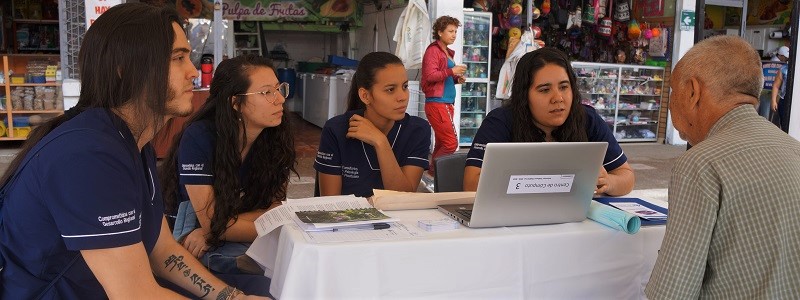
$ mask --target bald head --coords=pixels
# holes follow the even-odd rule
[[[696,44],[681,58],[675,67],[675,71],[680,77],[675,79],[683,81],[695,78],[702,83],[709,93],[716,96],[716,100],[723,101],[733,98],[739,98],[743,95],[752,96],[756,102],[763,86],[763,77],[761,61],[756,51],[743,39],[737,36],[716,36],[704,40]]]

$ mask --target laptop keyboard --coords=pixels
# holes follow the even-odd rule
[[[472,211],[472,209],[458,209],[457,212],[467,219],[471,219]]]

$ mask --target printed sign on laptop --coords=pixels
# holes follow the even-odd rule
[[[507,194],[527,194],[550,193],[570,193],[575,174],[562,174],[560,175],[511,175],[510,178],[507,190]]]

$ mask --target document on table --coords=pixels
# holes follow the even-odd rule
[[[318,231],[308,232],[304,231],[304,237],[308,242],[317,243],[357,242],[375,240],[394,240],[417,237],[424,234],[421,230],[413,226],[408,225],[401,222],[396,222],[391,224],[391,228],[376,230],[351,230],[329,231]]]
[[[272,209],[260,216],[255,222],[256,229],[259,236],[264,236],[279,227],[286,224],[295,223],[297,218],[294,212],[303,211],[330,210],[340,210],[360,208],[373,208],[365,198],[348,195],[346,196],[335,196],[319,197],[300,199],[290,199],[285,201],[283,205]]]
[[[667,215],[645,206],[639,203],[631,202],[612,202],[611,205],[621,210],[628,212],[637,216],[643,218],[650,220],[662,220],[667,218]]]

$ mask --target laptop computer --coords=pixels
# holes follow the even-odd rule
[[[466,226],[474,228],[564,223],[583,221],[586,217],[606,150],[608,142],[563,142],[559,143],[487,143],[474,205],[440,205],[438,209]]]

